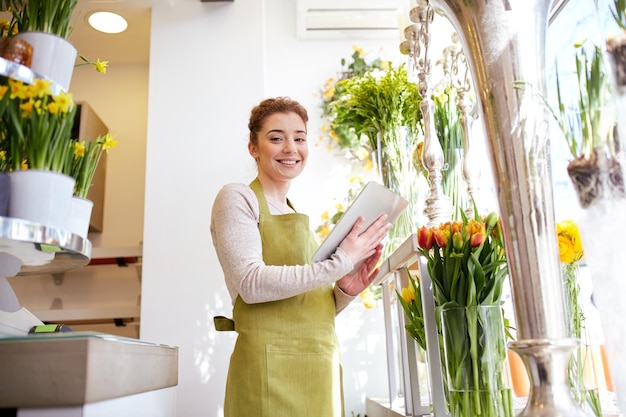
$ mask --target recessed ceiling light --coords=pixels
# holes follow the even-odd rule
[[[128,24],[126,20],[121,16],[117,14],[110,12],[95,12],[89,16],[88,21],[91,26],[95,29],[102,32],[107,33],[118,33],[122,32],[127,29]]]

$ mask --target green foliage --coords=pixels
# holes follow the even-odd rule
[[[17,28],[17,32],[40,31],[54,34],[66,39],[68,38],[72,30],[71,21],[74,10],[79,0],[2,0],[2,4],[3,10],[11,10],[12,16],[9,34],[13,34],[13,28]]]
[[[612,92],[611,83],[606,71],[603,52],[599,47],[588,42],[584,42],[575,45],[576,83],[574,100],[569,101],[565,95],[566,90],[557,74],[557,85],[558,113],[550,109],[564,135],[573,158],[584,157],[590,157],[596,149],[608,146],[611,154],[615,155],[614,142],[614,129],[615,119],[612,108]]]
[[[626,30],[626,0],[614,0],[613,5],[611,12],[615,20],[618,25],[622,30]]]
[[[333,118],[330,128],[334,129],[339,126],[346,126],[353,132],[356,138],[367,137],[370,148],[374,151],[377,147],[376,133],[395,130],[402,126],[408,126],[412,131],[412,138],[417,137],[417,131],[421,115],[419,107],[421,100],[417,84],[409,81],[405,63],[397,67],[389,67],[386,71],[376,70],[367,72],[361,77],[349,78],[339,81],[336,87],[342,91],[341,97],[331,102],[330,106]]]

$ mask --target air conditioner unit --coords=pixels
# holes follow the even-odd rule
[[[299,39],[391,39],[398,36],[398,0],[297,0],[297,35]]]

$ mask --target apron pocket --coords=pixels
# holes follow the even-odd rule
[[[342,385],[338,351],[334,345],[322,346],[303,345],[266,345],[268,395],[264,406],[269,416],[305,416],[320,417],[342,416]]]

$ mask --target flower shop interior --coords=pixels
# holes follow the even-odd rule
[[[0,223],[0,369],[0,416],[185,416],[222,417],[227,371],[236,335],[215,331],[214,316],[232,316],[232,304],[210,236],[211,208],[216,195],[225,183],[250,183],[257,169],[248,152],[248,119],[251,108],[265,97],[290,96],[309,110],[307,169],[292,184],[289,197],[307,215],[320,243],[367,181],[379,181],[408,200],[408,207],[390,231],[379,276],[335,320],[341,352],[346,416],[490,416],[536,415],[538,406],[555,415],[614,416],[626,405],[626,361],[617,353],[626,333],[620,322],[621,259],[601,245],[623,222],[624,182],[599,192],[575,169],[590,159],[616,162],[612,177],[621,181],[619,134],[621,128],[618,59],[610,55],[609,41],[624,28],[624,0],[463,2],[455,0],[135,0],[78,0],[68,40],[78,52],[70,82],[63,88],[81,108],[73,127],[80,140],[102,138],[102,154],[88,195],[94,206],[83,237],[61,230],[50,241],[23,237],[64,227],[39,227],[2,215]],[[524,43],[500,61],[472,44],[484,42],[454,28],[483,24],[493,38]],[[107,10],[125,16],[129,27],[121,34],[91,33],[86,21],[91,12]],[[41,322],[44,334],[28,334],[33,322],[8,322],[18,308]],[[370,98],[379,108],[360,120],[358,108]],[[22,161],[3,171],[29,171]],[[381,123],[395,105],[395,122]],[[3,69],[23,67],[2,58]],[[492,6],[461,6],[456,3],[484,3]],[[601,286],[595,276],[612,277]],[[506,61],[514,71],[498,69]],[[35,1],[3,1],[5,5]]]

